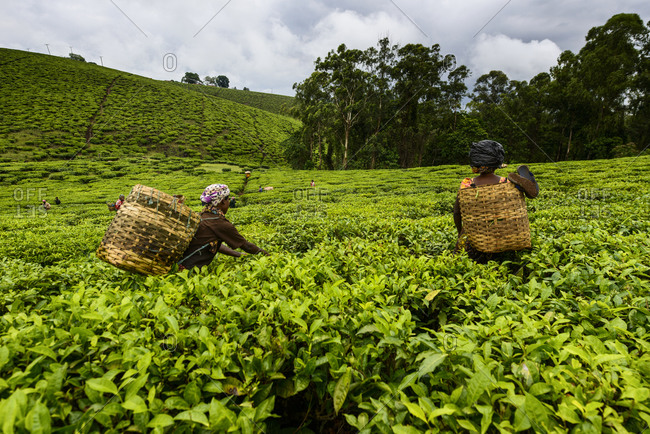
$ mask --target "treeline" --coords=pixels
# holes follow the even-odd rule
[[[286,158],[296,168],[340,169],[345,168],[387,168],[466,163],[470,142],[488,138],[501,142],[506,148],[508,160],[531,162],[607,158],[636,155],[647,147],[650,139],[650,22],[646,26],[637,14],[618,14],[609,19],[605,25],[593,28],[587,33],[585,46],[577,53],[566,51],[559,56],[557,65],[527,81],[510,80],[503,71],[492,71],[477,78],[471,93],[465,83],[471,73],[465,65],[456,65],[454,55],[443,55],[438,44],[428,47],[418,44],[392,45],[387,38],[379,40],[377,47],[360,50],[340,46],[315,62],[315,71],[303,82],[294,84],[296,95],[295,115],[303,122],[303,128],[286,147]]]

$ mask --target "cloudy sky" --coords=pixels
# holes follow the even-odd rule
[[[292,85],[306,78],[313,70],[314,60],[343,43],[352,48],[364,49],[377,44],[378,39],[388,36],[393,43],[440,44],[442,54],[454,54],[458,63],[467,65],[473,73],[467,85],[472,89],[476,77],[493,69],[501,69],[512,79],[527,80],[555,64],[558,55],[565,50],[577,51],[583,46],[585,36],[590,28],[604,24],[612,15],[623,12],[639,14],[646,24],[650,19],[650,3],[646,0],[537,0],[441,0],[437,1],[389,0],[328,1],[324,0],[218,0],[214,1],[177,0],[23,0],[19,2],[3,1],[0,7],[0,47],[25,50],[67,57],[70,50],[97,64],[157,79],[180,80],[186,71],[196,72],[201,76],[227,75],[233,87],[293,96]]]

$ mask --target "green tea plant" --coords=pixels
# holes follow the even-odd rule
[[[212,95],[239,103],[245,105],[261,109],[275,114],[287,116],[291,115],[291,110],[295,103],[293,97],[282,95],[246,90],[242,90],[209,86],[201,86],[177,83],[177,85],[181,86],[187,89],[201,93]]]
[[[476,265],[463,254],[451,254],[456,240],[451,211],[460,179],[470,175],[467,167],[449,166],[403,170],[320,172],[254,168],[247,184],[241,166],[185,164],[174,158],[83,159],[4,164],[0,201],[0,410],[4,432],[104,431],[259,432],[644,432],[650,424],[649,298],[650,248],[648,216],[650,196],[638,187],[647,179],[648,156],[629,159],[535,165],[531,167],[543,188],[539,198],[528,202],[533,249],[508,255],[505,261]],[[177,271],[157,277],[128,274],[96,259],[94,253],[112,217],[104,204],[139,183],[184,196],[195,211],[203,187],[221,181],[242,194],[228,216],[245,236],[271,252],[271,256],[219,257],[200,272]],[[41,198],[51,201],[56,195],[64,202],[47,212],[38,208]],[[257,192],[259,185],[275,187],[272,191]]]
[[[282,144],[300,127],[299,121],[268,109],[292,98],[279,96],[259,97],[263,104],[241,104],[207,90],[201,94],[171,82],[153,80],[100,66],[58,57],[0,48],[3,64],[0,77],[2,83],[21,83],[4,87],[0,99],[0,158],[4,161],[36,161],[74,158],[80,156],[102,159],[161,154],[165,156],[221,161],[225,160],[237,164],[284,164]]]

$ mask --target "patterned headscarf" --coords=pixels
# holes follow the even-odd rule
[[[230,191],[227,185],[223,184],[213,184],[205,188],[205,189],[201,195],[200,200],[205,206],[204,211],[217,211],[217,205],[225,199],[230,195]]]

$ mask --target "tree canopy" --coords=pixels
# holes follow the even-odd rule
[[[315,61],[314,72],[302,82],[294,84],[297,103],[294,114],[303,122],[303,128],[288,157],[296,156],[299,165],[331,169],[352,168],[409,167],[425,165],[467,163],[467,151],[471,142],[489,137],[502,143],[506,149],[507,159],[529,162],[603,158],[636,155],[648,146],[650,137],[650,23],[645,26],[637,14],[616,14],[603,25],[592,28],[586,36],[585,46],[578,52],[565,51],[557,58],[557,64],[527,81],[511,80],[504,71],[495,70],[477,77],[471,93],[465,84],[471,72],[465,65],[456,65],[453,55],[442,55],[438,43],[428,47],[420,44],[392,45],[388,38],[380,39],[376,47],[360,50],[341,46]]]
[[[200,78],[198,74],[193,72],[186,72],[184,76],[181,80],[181,82],[191,84],[201,84],[203,83]]]
[[[81,55],[73,53],[69,53],[69,58],[73,60],[85,62],[85,59]]]

